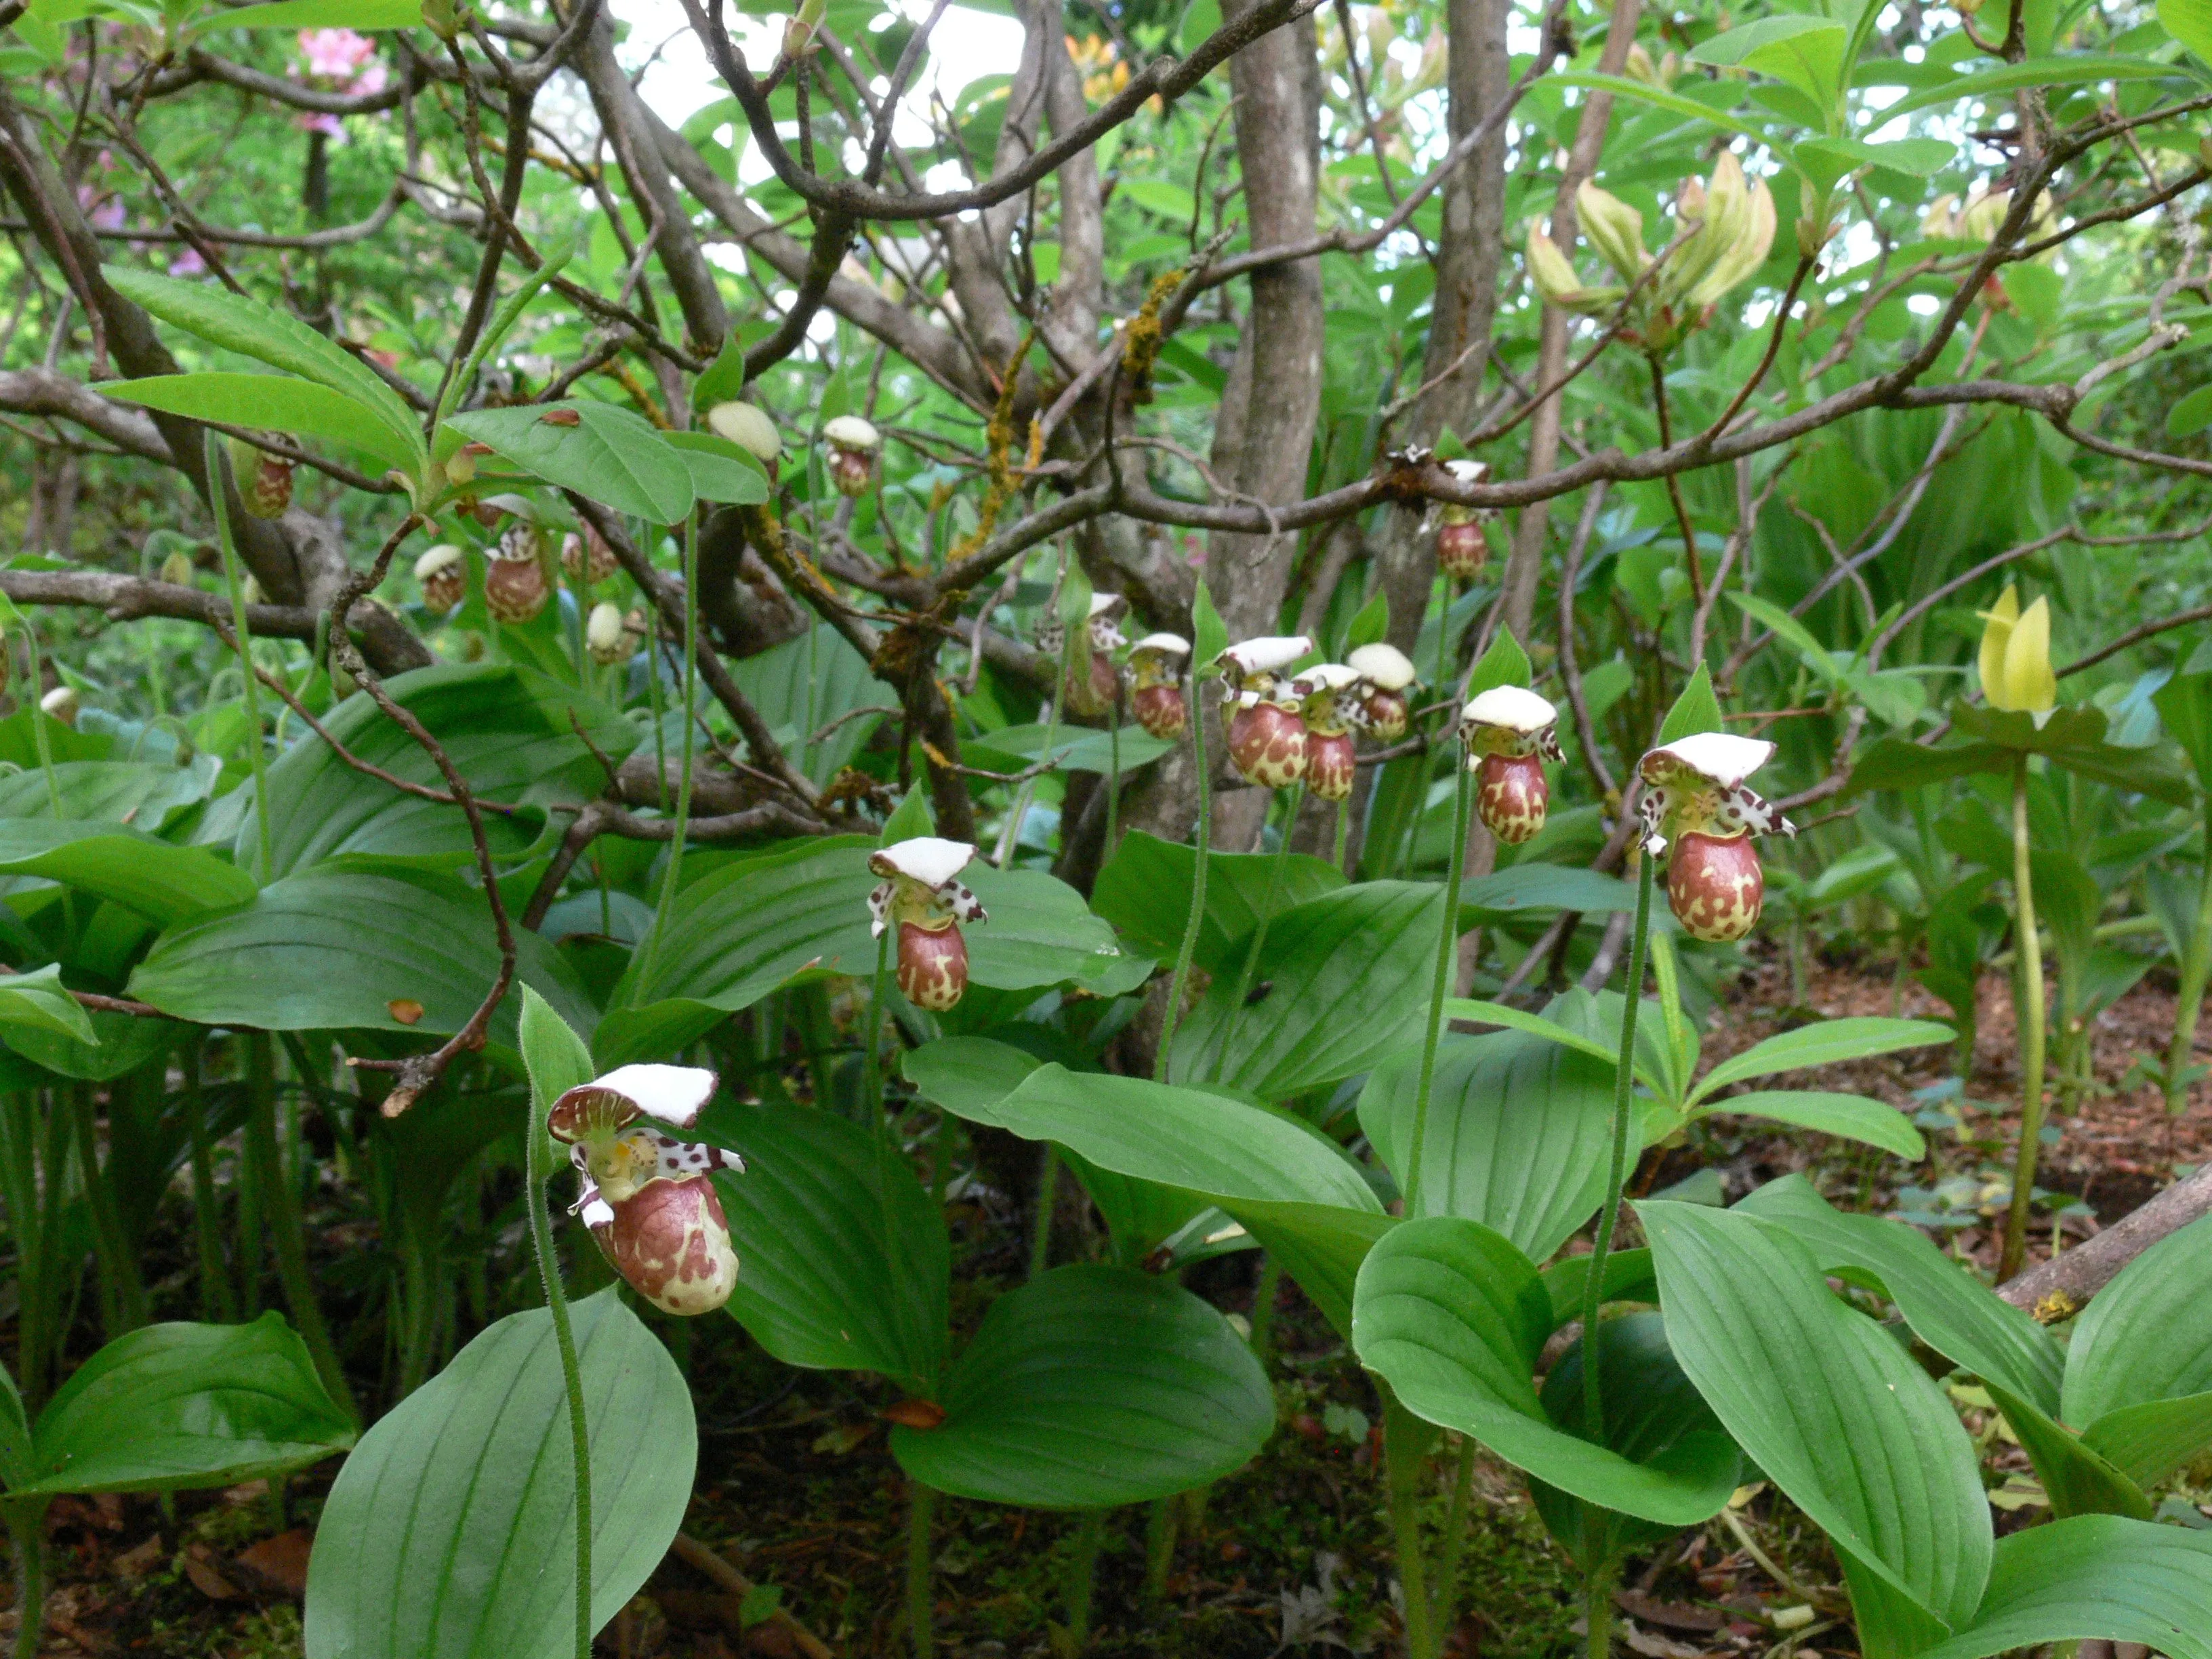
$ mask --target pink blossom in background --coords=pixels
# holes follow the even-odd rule
[[[374,57],[375,44],[372,38],[345,27],[301,30],[297,40],[309,74],[335,81],[349,78]]]
[[[167,267],[167,274],[172,277],[180,279],[200,276],[208,274],[208,267],[204,259],[198,249],[188,246],[172,259]]]

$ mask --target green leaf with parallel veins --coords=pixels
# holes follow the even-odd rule
[[[1600,1327],[1602,1443],[1632,1463],[1647,1464],[1668,1455],[1692,1437],[1726,1442],[1726,1432],[1676,1363],[1667,1344],[1663,1317],[1656,1312],[1641,1311],[1601,1321]],[[1530,1497],[1550,1532],[1587,1576],[1633,1550],[1663,1541],[1678,1528],[1591,1504],[1540,1480],[1531,1479]],[[1540,1396],[1541,1406],[1560,1429],[1580,1438],[1583,1433],[1583,1371],[1588,1346],[1578,1340],[1550,1370]]]
[[[2038,58],[1962,75],[1937,86],[1912,94],[1883,109],[1881,115],[1885,124],[1908,113],[1971,97],[2010,94],[2024,88],[2049,88],[2124,81],[2170,78],[2177,75],[2176,67],[2142,57],[2082,55]]]
[[[2049,1642],[2092,1638],[2141,1644],[2175,1659],[2212,1659],[2212,1534],[2111,1516],[2083,1516],[2027,1528],[1998,1540],[1985,1594],[1968,1631],[1913,1654],[1913,1659],[1983,1659]]]
[[[1173,959],[1187,920],[1196,861],[1193,847],[1164,842],[1139,830],[1127,834],[1093,884],[1091,907],[1139,951],[1163,959]],[[1206,902],[1193,961],[1210,974],[1235,973],[1243,960],[1235,951],[1256,927],[1267,898],[1276,854],[1209,854]],[[1342,873],[1326,860],[1293,852],[1285,860],[1271,919],[1304,902],[1346,886]]]
[[[1936,1022],[1874,1018],[1852,1018],[1819,1022],[1770,1037],[1718,1065],[1699,1080],[1688,1098],[1694,1103],[1717,1089],[1756,1077],[1813,1068],[1913,1048],[1953,1042],[1956,1035],[1949,1025]]]
[[[787,1364],[811,1368],[871,1371],[891,1377],[911,1394],[931,1396],[942,1376],[948,1339],[948,1246],[944,1217],[902,1160],[887,1157],[872,1133],[828,1110],[717,1105],[701,1121],[700,1138],[738,1150],[746,1159],[746,1171],[714,1176],[742,1267],[728,1310],[769,1352]]]
[[[59,963],[52,963],[29,973],[0,975],[0,1027],[38,1031],[96,1045],[98,1038],[87,1012],[61,984]]]
[[[1901,1345],[1830,1292],[1814,1255],[1787,1230],[1744,1214],[1650,1200],[1637,1206],[1654,1255],[1670,1343],[1684,1370],[1748,1456],[1831,1538],[1851,1572],[1855,1603],[1863,1582],[1879,1581],[1888,1594],[1872,1593],[1888,1624],[1910,1624],[1916,1607],[1920,1632],[1966,1626],[1987,1583],[1992,1541],[1990,1516],[1973,1449],[1949,1402]]]
[[[2159,1482],[2212,1441],[2212,1217],[2207,1216],[2166,1237],[2136,1258],[2097,1297],[2077,1322],[2069,1346],[2059,1415],[2068,1423],[2083,1425],[2083,1440],[2147,1487]]]
[[[1985,1378],[1983,1385],[2004,1417],[2027,1456],[2056,1516],[2062,1517],[2083,1514],[2115,1514],[2149,1520],[2154,1512],[2149,1498],[2127,1474],[2085,1443],[2081,1437],[2001,1384]]]
[[[1715,1113],[1763,1118],[1864,1143],[1916,1162],[1926,1157],[1925,1141],[1920,1132],[1901,1111],[1884,1102],[1869,1097],[1829,1091],[1761,1091],[1705,1102],[1698,1115]]]
[[[1690,54],[1692,62],[1744,68],[1778,79],[1802,92],[1825,112],[1836,104],[1849,36],[1844,25],[1820,17],[1791,14],[1765,17],[1733,27],[1705,41]]]
[[[252,27],[299,29],[343,27],[365,32],[417,27],[422,23],[421,0],[266,0],[262,3],[202,15],[194,21],[204,28]]]
[[[397,1406],[364,1436],[332,1486],[318,1524],[307,1587],[305,1644],[309,1659],[498,1659],[568,1652],[576,1599],[572,1573],[575,1493],[567,1394],[549,1313],[538,1308],[500,1320],[473,1340],[440,1375]],[[592,1626],[610,1622],[659,1565],[682,1522],[696,1474],[696,1430],[690,1392],[666,1348],[610,1288],[571,1305],[592,1457]]]
[[[1376,1244],[1359,1269],[1352,1339],[1363,1364],[1383,1378],[1405,1407],[1428,1422],[1467,1434],[1524,1471],[1589,1503],[1673,1527],[1695,1525],[1717,1513],[1735,1487],[1739,1462],[1724,1434],[1686,1432],[1643,1463],[1561,1430],[1540,1405],[1531,1377],[1551,1326],[1552,1299],[1529,1261],[1496,1231],[1462,1218],[1433,1217],[1404,1222]]]
[[[1501,627],[1480,660],[1472,669],[1466,690],[1470,698],[1493,688],[1506,685],[1527,687],[1534,672],[1525,652],[1509,630]]]
[[[1193,605],[1194,632],[1194,650],[1191,665],[1194,679],[1209,671],[1229,642],[1226,628],[1214,604],[1203,575],[1198,580]]]
[[[14,819],[0,821],[0,873],[44,878],[124,906],[160,924],[171,924],[202,912],[250,902],[258,890],[251,876],[203,848],[180,846],[128,829],[100,823],[57,823],[52,820]]]
[[[148,762],[94,761],[59,762],[52,768],[54,782],[61,796],[63,821],[128,824],[146,831],[158,830],[173,813],[205,798],[222,769],[213,756],[203,756],[201,763],[181,768]],[[52,793],[41,770],[33,769],[0,778],[0,822],[27,817],[54,822]]]
[[[243,1326],[171,1323],[143,1328],[108,1343],[72,1376],[42,1411],[34,1429],[32,1478],[10,1490],[9,1497],[112,1492],[175,1491],[218,1486],[296,1470],[339,1453],[355,1443],[355,1425],[326,1393],[304,1345],[276,1314]]]
[[[1286,910],[1272,923],[1254,983],[1270,988],[1254,1003],[1231,1012],[1236,975],[1221,975],[1177,1031],[1171,1065],[1177,1077],[1212,1076],[1219,1055],[1219,1082],[1276,1101],[1371,1067],[1412,1038],[1425,1015],[1423,1004],[1442,917],[1443,890],[1433,884],[1376,880],[1325,894]]]
[[[127,403],[192,418],[330,441],[362,450],[387,466],[406,471],[416,463],[416,446],[404,444],[379,416],[349,396],[311,381],[287,376],[244,373],[205,372],[102,384],[100,394]]]
[[[1614,1091],[1615,1065],[1533,1036],[1504,1032],[1479,1037],[1446,1036],[1436,1058],[1418,1214],[1462,1216],[1494,1229],[1534,1261],[1548,1259],[1603,1202]],[[1384,1165],[1402,1175],[1409,1162],[1422,1055],[1413,1047],[1372,1072],[1358,1105],[1361,1126]]]
[[[94,1082],[106,1082],[135,1073],[167,1050],[182,1034],[183,1028],[171,1022],[117,1012],[87,1011],[95,1040],[89,1042],[37,1025],[15,1025],[5,1031],[6,1048],[34,1064],[58,1075]]]
[[[587,800],[605,788],[605,774],[592,746],[617,762],[638,742],[638,729],[603,702],[528,668],[507,665],[441,665],[395,676],[386,688],[440,742],[475,793],[485,800],[535,807]],[[275,868],[267,876],[289,875],[325,860],[356,854],[403,860],[428,867],[464,868],[474,857],[466,818],[458,807],[406,794],[356,770],[318,737],[296,744],[267,769]],[[443,791],[444,779],[422,747],[365,698],[348,700],[331,711],[325,727],[350,754],[414,783]],[[542,812],[528,811],[509,817],[487,813],[483,823],[495,857],[508,860],[527,853],[545,834]],[[252,807],[241,819],[234,856],[248,868],[258,863],[259,836]]]
[[[1700,732],[1723,731],[1724,724],[1705,665],[1701,662],[1666,715],[1661,728],[1657,744],[1663,745]]]
[[[1273,1394],[1256,1358],[1217,1311],[1170,1280],[1094,1264],[1064,1266],[996,1300],[950,1376],[941,1401],[946,1420],[931,1431],[895,1426],[890,1448],[910,1476],[938,1490],[978,1500],[1053,1509],[1093,1509],[1139,1502],[1195,1488],[1233,1473],[1257,1454],[1275,1424]]]
[[[184,1021],[276,1030],[369,1029],[432,1037],[461,1030],[496,980],[500,958],[483,896],[455,878],[426,872],[350,870],[323,867],[270,884],[247,906],[198,918],[166,931],[131,976],[130,994]],[[518,970],[572,1026],[588,1030],[598,1018],[571,965],[542,937],[517,927]],[[511,1051],[516,1042],[517,1002],[510,995],[493,1015],[492,1039]]]
[[[366,366],[329,339],[285,312],[207,284],[187,282],[130,267],[111,264],[101,266],[103,278],[119,293],[155,316],[216,345],[251,357],[319,385],[370,411],[404,455],[410,472],[419,471],[424,451],[415,416],[399,398]]]
[[[483,444],[545,483],[588,497],[619,512],[660,525],[679,524],[690,512],[696,496],[691,469],[681,455],[642,417],[614,404],[568,398],[559,403],[477,410],[449,418],[447,427]],[[558,414],[574,415],[574,424],[547,416]]]
[[[760,461],[742,447],[714,434],[671,431],[659,434],[675,450],[690,473],[695,495],[700,501],[740,505],[757,505],[768,501],[772,490]]]
[[[1461,896],[1463,927],[1540,910],[1573,910],[1585,915],[1633,911],[1637,902],[1634,884],[1591,870],[1542,863],[1519,864],[1464,883]]]

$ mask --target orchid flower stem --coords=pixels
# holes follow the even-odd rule
[[[201,1070],[204,1033],[196,1030],[181,1051],[180,1065],[190,1142],[189,1152],[203,1317],[212,1322],[230,1323],[235,1316],[234,1298],[224,1258],[220,1231],[220,1199],[214,1176],[213,1148],[209,1132],[207,1102],[202,1086]]]
[[[1072,1650],[1079,1653],[1089,1642],[1097,1565],[1103,1539],[1107,1513],[1103,1508],[1085,1511],[1078,1525],[1066,1583],[1066,1625]]]
[[[684,662],[682,738],[679,781],[674,825],[659,906],[642,951],[644,960],[638,971],[641,983],[651,969],[679,891],[679,875],[693,799],[697,647],[697,567],[695,518],[685,519],[682,546],[684,569]]]
[[[2005,1225],[1997,1280],[2001,1285],[2020,1273],[2024,1262],[2027,1223],[2037,1167],[2045,1113],[2045,1008],[2041,945],[2038,933],[2032,882],[2032,844],[2028,805],[2028,756],[2022,752],[2015,761],[2013,802],[2014,875],[2018,987],[2017,1019],[2021,1036],[2023,1084],[2022,1106],[2012,1194]]]
[[[1393,1528],[1402,1595],[1407,1659],[1437,1659],[1437,1650],[1421,1525],[1421,1498],[1427,1460],[1428,1425],[1413,1415],[1386,1389],[1384,1433],[1388,1507]]]
[[[1613,1647],[1613,1638],[1615,1623],[1613,1593],[1619,1574],[1619,1562],[1611,1560],[1587,1576],[1584,1587],[1587,1659],[1611,1659]]]
[[[1597,1333],[1600,1310],[1603,1300],[1605,1268],[1616,1230],[1628,1168],[1634,1112],[1634,1066],[1638,1020],[1649,944],[1651,899],[1658,857],[1646,851],[1639,861],[1638,901],[1625,993],[1616,1079],[1611,1157],[1605,1201],[1595,1234],[1583,1293],[1583,1422],[1585,1438],[1602,1444],[1604,1434]]]
[[[1453,1629],[1459,1577],[1466,1541],[1468,1510],[1470,1504],[1477,1443],[1472,1436],[1461,1436],[1461,1439],[1434,1595],[1434,1628],[1440,1632]]]
[[[1028,1275],[1032,1281],[1043,1273],[1049,1266],[1051,1236],[1054,1226],[1060,1168],[1055,1146],[1045,1141],[1040,1156],[1037,1191],[1035,1206],[1034,1228]]]
[[[933,1528],[935,1490],[910,1478],[908,1481],[909,1508],[906,1582],[907,1610],[913,1659],[931,1659],[933,1650]]]
[[[2192,1063],[2194,1038],[2199,1022],[2202,1001],[2208,981],[2212,981],[2212,851],[2208,851],[2202,876],[2197,917],[2182,960],[2175,1029],[2166,1062],[2164,1090],[2168,1114],[2180,1115],[2188,1106],[2188,1074]]]
[[[1230,1001],[1223,1013],[1221,1039],[1212,1071],[1215,1081],[1219,1081],[1233,1048],[1235,1034],[1264,951],[1273,915],[1279,898],[1298,811],[1304,798],[1304,782],[1293,783],[1287,794],[1287,808],[1260,914]]]
[[[1272,1345],[1272,1334],[1283,1270],[1280,1256],[1270,1251],[1265,1256],[1256,1285],[1250,1324],[1249,1346],[1264,1368],[1267,1365]]]
[[[256,1030],[245,1033],[249,1105],[244,1134],[254,1149],[254,1172],[266,1190],[263,1204],[281,1285],[295,1326],[331,1398],[357,1420],[360,1414],[320,1309],[316,1282],[307,1258],[298,1188],[288,1176],[277,1139],[274,1052],[267,1032]]]
[[[1112,856],[1118,840],[1118,799],[1120,775],[1119,750],[1121,705],[1121,696],[1118,683],[1109,714],[1109,769],[1105,781],[1107,823],[1104,842],[1100,859],[1101,865]]]
[[[862,1018],[863,1071],[860,1110],[870,1119],[879,1139],[886,1138],[884,1091],[879,1073],[882,1029],[885,1009],[885,988],[891,938],[899,923],[893,919],[877,939],[877,954],[867,1009]]]
[[[23,629],[27,650],[32,713],[30,717],[36,750],[52,807],[58,823],[66,817],[52,750],[52,744],[46,722],[50,718],[40,705],[43,691],[43,671],[40,650],[36,633],[27,619]]]
[[[1333,862],[1345,874],[1347,883],[1356,879],[1355,872],[1347,865],[1349,817],[1350,803],[1348,797],[1339,803]]]
[[[1182,1496],[1178,1494],[1153,1500],[1148,1510],[1146,1544],[1146,1569],[1142,1597],[1146,1607],[1157,1607],[1165,1597],[1168,1582],[1172,1571],[1178,1534]]]
[[[1211,791],[1206,743],[1203,682],[1194,678],[1191,725],[1197,785],[1197,817],[1190,906],[1173,974],[1154,1066],[1154,1081],[1164,1084],[1169,1080],[1170,1054],[1205,908],[1211,834]]]
[[[204,432],[204,454],[208,489],[227,585],[232,625],[242,678],[242,702],[249,738],[247,748],[255,797],[259,878],[265,882],[274,878],[273,840],[258,698],[258,686],[252,663],[246,603],[228,509],[222,435],[210,428]]]
[[[1450,751],[1455,773],[1454,823],[1443,915],[1409,1149],[1407,1154],[1403,1193],[1403,1213],[1409,1218],[1417,1213],[1436,1060],[1443,1021],[1443,1006],[1450,991],[1457,957],[1459,902],[1464,872],[1464,854],[1471,805],[1473,773],[1455,749]]]
[[[544,1127],[542,1106],[532,1091],[523,1130],[526,1154],[526,1199],[531,1234],[565,1382],[571,1437],[575,1497],[575,1583],[574,1659],[591,1659],[594,1632],[592,1607],[592,1480],[588,1422],[577,1353],[545,1197],[549,1138]]]
[[[38,1659],[40,1651],[46,1583],[43,1524],[50,1498],[0,1499],[15,1559],[15,1604],[19,1611],[19,1629],[15,1648],[15,1659]]]

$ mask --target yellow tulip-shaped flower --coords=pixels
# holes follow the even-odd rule
[[[1985,699],[1994,709],[2042,714],[2054,708],[2057,699],[2057,682],[2050,655],[2050,611],[2047,599],[2039,597],[2022,612],[2014,586],[2008,585],[1991,611],[1982,614],[1986,623],[1979,649],[1979,668]]]

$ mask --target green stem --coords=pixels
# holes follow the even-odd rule
[[[1282,884],[1297,815],[1304,796],[1303,781],[1292,785],[1287,794],[1288,805],[1275,857],[1272,862],[1259,919],[1238,974],[1232,996],[1223,1012],[1221,1037],[1211,1073],[1218,1083],[1233,1048],[1235,1032],[1239,1024],[1265,945]]]
[[[592,1481],[588,1424],[577,1352],[553,1238],[544,1188],[550,1176],[546,1156],[548,1139],[534,1097],[527,1106],[523,1133],[526,1150],[526,1199],[532,1238],[566,1384],[576,1504],[575,1516],[574,1659],[592,1659],[593,1626],[592,1606]]]
[[[257,678],[251,654],[247,615],[234,540],[228,515],[224,453],[221,437],[211,427],[204,432],[204,455],[208,489],[227,585],[234,634],[242,678],[242,700],[249,736],[248,752],[255,795],[259,878],[264,881],[274,878],[273,840]]]
[[[1458,937],[1457,921],[1471,800],[1472,772],[1453,750],[1455,780],[1454,823],[1444,904],[1439,937],[1403,1193],[1403,1213],[1410,1218],[1417,1213],[1436,1060],[1443,1020],[1443,1006],[1450,991],[1456,962]]]
[[[15,1659],[40,1659],[46,1580],[42,1524],[49,1499],[0,1500],[15,1558],[15,1604],[19,1613],[19,1630],[15,1649]]]
[[[1585,1580],[1586,1659],[1611,1659],[1614,1624],[1613,1590],[1619,1571],[1618,1561],[1609,1561],[1592,1572]]]
[[[2207,981],[2212,981],[2212,840],[2208,840],[2207,854],[2200,883],[2199,903],[2194,927],[2182,963],[2173,1038],[2167,1054],[2164,1091],[2167,1112],[2177,1115],[2186,1109],[2188,1089],[2186,1076],[2193,1060],[2195,1034],[2199,1024]]]
[[[652,966],[674,906],[693,796],[697,647],[696,551],[694,519],[687,518],[684,525],[683,555],[684,586],[684,622],[683,736],[680,761],[681,769],[675,820],[659,904],[642,952],[644,961],[638,972],[641,983]]]
[[[1339,803],[1333,862],[1346,876],[1347,882],[1356,880],[1356,875],[1347,866],[1349,815],[1349,797]]]
[[[2020,1000],[2016,1011],[2021,1036],[2023,1080],[2022,1111],[2012,1193],[1996,1280],[2001,1284],[2018,1274],[2023,1263],[2028,1209],[2036,1172],[2044,1117],[2043,1088],[2045,1051],[2045,984],[2032,885],[2032,849],[2027,797],[2028,757],[2024,752],[2016,759],[2014,781],[2013,818],[2015,940],[2020,980]]]
[[[185,1046],[180,1060],[189,1133],[195,1232],[201,1284],[202,1310],[205,1317],[214,1322],[230,1322],[235,1316],[233,1288],[223,1256],[220,1228],[220,1199],[214,1178],[212,1145],[206,1120],[207,1106],[201,1078],[202,1040],[198,1036]]]
[[[1085,1511],[1077,1530],[1066,1583],[1066,1613],[1071,1650],[1079,1653],[1089,1643],[1097,1565],[1103,1542],[1108,1511],[1100,1509]]]
[[[863,1071],[861,1093],[857,1109],[870,1123],[879,1142],[886,1139],[885,1121],[887,1115],[883,1109],[883,1085],[878,1072],[888,959],[891,939],[899,923],[893,918],[877,939],[877,953],[867,1011],[863,1017]]]
[[[1626,1177],[1633,1118],[1633,1067],[1637,1030],[1650,930],[1650,912],[1657,859],[1648,852],[1639,860],[1638,902],[1625,995],[1616,1079],[1610,1164],[1605,1203],[1595,1234],[1582,1298],[1583,1423],[1585,1437],[1600,1444],[1604,1442],[1597,1330],[1604,1286],[1604,1271],[1616,1228]]]
[[[50,719],[40,705],[43,690],[43,667],[36,630],[26,621],[23,629],[27,649],[29,684],[30,719],[37,755],[55,818],[58,823],[65,815],[46,722]]]
[[[437,1283],[431,1242],[412,1214],[403,1207],[398,1231],[398,1250],[402,1275],[403,1316],[398,1395],[404,1399],[429,1378],[436,1324]]]
[[[144,1322],[143,1287],[126,1239],[112,1188],[99,1160],[96,1109],[90,1084],[75,1081],[69,1087],[83,1189],[91,1221],[100,1285],[103,1328],[110,1341]]]
[[[1190,906],[1171,981],[1154,1068],[1154,1081],[1163,1083],[1169,1081],[1170,1054],[1204,912],[1211,837],[1210,781],[1205,738],[1204,682],[1194,678],[1192,688],[1193,708],[1191,725],[1197,786],[1197,817]]]
[[[358,1410],[331,1340],[317,1298],[315,1281],[307,1259],[297,1189],[286,1179],[276,1133],[276,1097],[272,1048],[265,1031],[246,1033],[249,1103],[246,1133],[254,1150],[254,1174],[261,1184],[280,1280],[294,1323],[333,1401],[358,1418]]]
[[[27,1091],[10,1093],[0,1101],[0,1183],[16,1234],[20,1299],[16,1375],[21,1391],[35,1410],[39,1377],[43,1375],[46,1274],[36,1162],[37,1113],[34,1096]]]
[[[1443,1633],[1454,1628],[1456,1597],[1466,1538],[1468,1513],[1470,1504],[1477,1443],[1471,1436],[1462,1436],[1434,1595],[1435,1628]]]
[[[1035,1207],[1034,1228],[1029,1266],[1029,1278],[1034,1280],[1048,1268],[1052,1231],[1054,1227],[1060,1169],[1056,1146],[1049,1141],[1043,1143],[1040,1158],[1037,1193]]]
[[[913,1659],[930,1659],[933,1650],[933,1611],[932,1528],[935,1494],[933,1488],[908,1479],[909,1514],[905,1592]]]
[[[1270,1251],[1265,1257],[1256,1288],[1250,1322],[1249,1346],[1265,1369],[1272,1349],[1272,1335],[1283,1272],[1280,1258]]]
[[[1398,1556],[1404,1608],[1407,1659],[1435,1659],[1437,1653],[1420,1521],[1422,1475],[1425,1468],[1429,1427],[1386,1393],[1384,1431],[1389,1510]]]
[[[1164,1600],[1173,1565],[1179,1528],[1180,1494],[1154,1500],[1148,1514],[1146,1546],[1146,1559],[1142,1599],[1147,1607],[1156,1607]]]
[[[1112,856],[1118,839],[1119,742],[1121,706],[1121,694],[1118,679],[1109,715],[1109,769],[1105,783],[1107,822],[1104,844],[1100,860],[1101,864]]]

